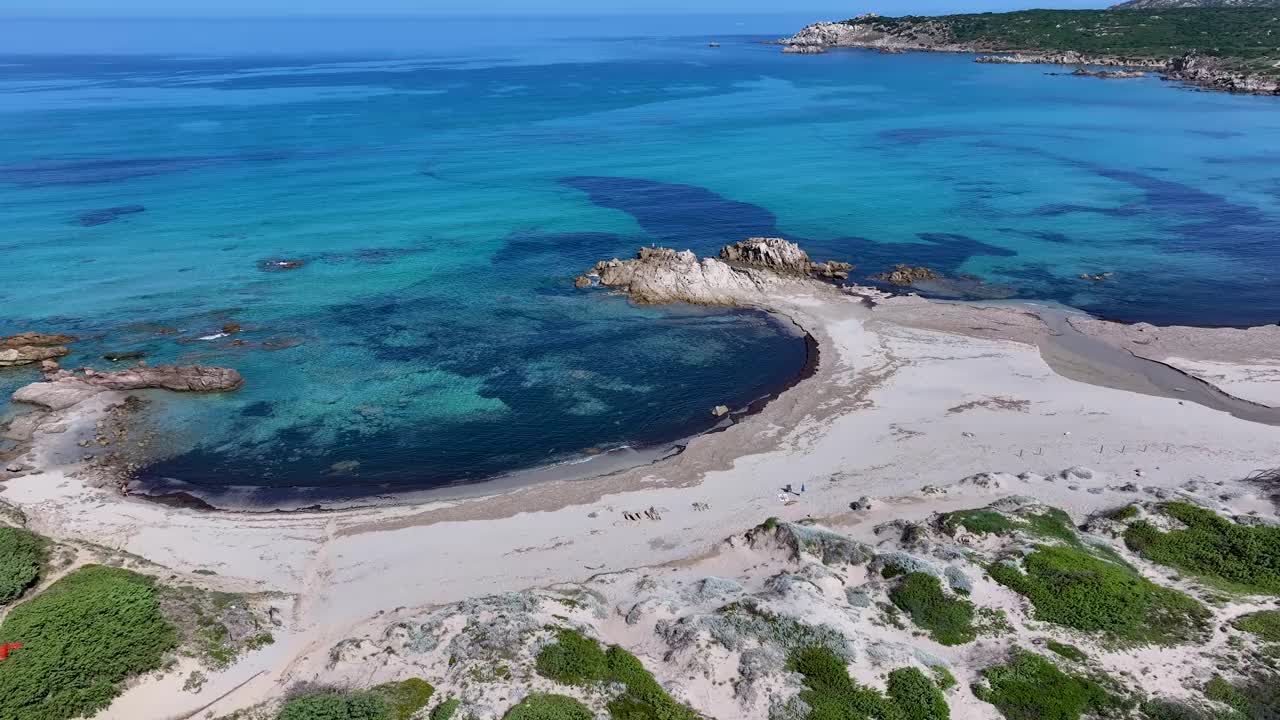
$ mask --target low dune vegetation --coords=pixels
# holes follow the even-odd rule
[[[1222,589],[1241,592],[1280,595],[1280,527],[1237,524],[1207,509],[1184,502],[1169,502],[1159,505],[1159,512],[1180,524],[1180,528],[1163,531],[1150,521],[1140,520],[1130,523],[1124,534],[1124,539],[1129,548],[1150,561],[1171,567],[1199,578]]]

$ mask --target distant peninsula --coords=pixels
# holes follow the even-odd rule
[[[1109,10],[1036,10],[996,13],[887,17],[867,13],[844,21],[815,23],[780,41],[792,54],[804,48],[812,52],[835,47],[868,48],[886,52],[921,51],[997,53],[978,61],[1106,66],[1150,70],[1166,78],[1187,82],[1210,90],[1280,96],[1280,17],[1274,8],[1277,0],[1261,0],[1271,7],[1243,6],[1232,0],[1199,0],[1205,7],[1173,7],[1189,0],[1137,0]]]

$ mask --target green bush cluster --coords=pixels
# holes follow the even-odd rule
[[[277,720],[388,720],[389,710],[383,696],[371,691],[361,691],[351,692],[333,689],[309,692],[296,696],[287,701],[277,716]]]
[[[429,716],[429,720],[451,720],[461,704],[460,700],[456,698],[450,698],[433,708]]]
[[[981,699],[996,706],[1008,720],[1076,720],[1084,714],[1105,715],[1125,709],[1126,703],[1094,680],[1066,674],[1043,657],[1019,649],[1007,664],[989,668],[982,672],[988,687],[975,687],[975,694]]]
[[[890,598],[893,603],[907,613],[916,625],[928,631],[932,638],[943,645],[957,645],[970,642],[976,638],[977,632],[973,624],[974,616],[974,605],[966,599],[946,595],[938,578],[921,571],[906,574],[900,583],[891,590]]]
[[[18,598],[29,588],[38,582],[47,561],[47,541],[40,536],[20,528],[0,527],[0,605],[4,605]]]
[[[822,645],[795,650],[788,658],[788,668],[803,675],[805,688],[799,696],[811,709],[805,720],[948,720],[949,709],[940,688],[916,668],[901,668],[890,672],[887,694],[857,684],[848,674],[844,659]]]
[[[277,716],[277,720],[408,720],[429,702],[435,688],[421,678],[411,678],[403,681],[382,684],[369,689],[352,691],[333,688],[322,688],[301,692],[287,701]]]
[[[1012,532],[1017,526],[1009,517],[997,511],[986,509],[972,509],[951,512],[941,516],[942,528],[950,533],[954,533],[957,528],[962,527],[969,532],[977,534],[1004,534]]]
[[[60,720],[92,714],[106,707],[119,693],[121,683],[127,678],[159,668],[166,654],[176,646],[176,632],[160,612],[152,579],[127,570],[90,564],[71,573],[38,595],[12,609],[0,627],[0,643],[20,642],[24,646],[0,664],[0,717],[28,720]]]
[[[568,696],[553,694],[536,693],[528,696],[504,714],[503,720],[593,720],[594,714],[580,702]]]
[[[565,684],[583,686],[605,683],[622,683],[626,690],[607,704],[610,716],[616,720],[694,720],[698,717],[695,712],[674,700],[635,656],[615,644],[603,651],[595,640],[570,629],[560,629],[557,635],[557,641],[544,647],[536,658],[536,667],[539,674]]]
[[[1177,591],[1155,585],[1127,566],[1098,558],[1079,548],[1059,546],[1038,546],[1024,561],[1025,573],[1007,564],[999,563],[989,568],[991,578],[1028,598],[1034,606],[1037,619],[1091,632],[1104,632],[1119,640],[1171,644],[1196,637],[1204,632],[1210,613],[1197,601]]]
[[[1083,662],[1088,659],[1087,654],[1075,646],[1067,643],[1063,643],[1052,640],[1048,640],[1046,644],[1047,649],[1066,659],[1078,662]]]
[[[1269,610],[1267,611],[1260,611],[1244,615],[1235,619],[1232,624],[1239,629],[1256,635],[1264,641],[1275,642],[1280,642],[1280,610]]]
[[[1216,674],[1204,687],[1205,698],[1227,705],[1234,712],[1226,717],[1230,720],[1274,720],[1280,717],[1280,684],[1274,674],[1263,670],[1231,682]]]
[[[1183,523],[1184,529],[1162,532],[1149,522],[1139,521],[1130,525],[1124,534],[1125,543],[1133,550],[1149,560],[1207,579],[1228,588],[1241,591],[1280,594],[1280,527],[1238,525],[1209,510],[1185,502],[1169,502],[1160,507],[1161,512]]]

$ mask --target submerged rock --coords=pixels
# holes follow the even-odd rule
[[[871,279],[884,282],[898,286],[909,286],[919,281],[936,280],[944,277],[938,273],[928,268],[919,266],[910,266],[903,264],[897,264],[893,270],[887,271],[871,276]]]
[[[280,259],[277,258],[264,260],[259,263],[259,269],[269,272],[284,271],[298,269],[305,265],[305,261],[298,259]]]
[[[86,227],[98,226],[112,222],[123,216],[145,212],[145,206],[133,204],[93,210],[82,213],[76,219],[76,224]]]

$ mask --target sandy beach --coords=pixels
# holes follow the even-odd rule
[[[711,575],[735,576],[746,588],[762,583],[786,559],[724,543],[771,516],[794,522],[811,518],[861,539],[873,539],[872,526],[889,518],[920,520],[940,511],[983,506],[1007,495],[1028,495],[1069,512],[1075,521],[1134,499],[1133,483],[1147,493],[1226,481],[1234,511],[1272,512],[1258,489],[1237,481],[1280,457],[1280,409],[1249,420],[1194,401],[1124,365],[1073,353],[1032,305],[982,306],[931,302],[815,283],[764,298],[759,306],[792,319],[816,339],[822,355],[815,374],[725,430],[692,438],[684,452],[666,460],[597,478],[544,483],[459,499],[338,511],[260,514],[185,510],[132,499],[90,485],[78,445],[117,396],[103,396],[53,415],[34,433],[29,472],[5,481],[0,499],[23,511],[30,529],[62,541],[89,544],[144,558],[153,573],[230,591],[259,593],[283,618],[274,644],[211,676],[200,693],[181,692],[181,672],[146,678],[125,692],[100,718],[211,718],[272,699],[300,680],[364,684],[437,669],[440,659],[358,662],[397,619],[421,617],[438,608],[470,599],[573,583],[598,588],[614,582],[596,631],[645,658],[662,656],[650,623],[628,624],[611,612],[625,593],[616,578],[651,573],[692,581]],[[1244,341],[1189,332],[1147,356],[1258,406],[1280,404],[1280,346],[1272,327]],[[745,704],[716,683],[683,681],[675,694],[714,717],[763,717],[770,703],[761,697]],[[1125,329],[1086,319],[1072,322],[1081,332],[1127,354]],[[963,682],[977,650],[951,650],[923,643],[947,659]],[[970,697],[952,707],[954,717],[995,717],[995,709]],[[852,512],[850,505],[865,496],[876,499],[873,511]],[[677,681],[671,663],[657,663],[659,679]],[[993,592],[989,581],[975,590],[975,601]]]

